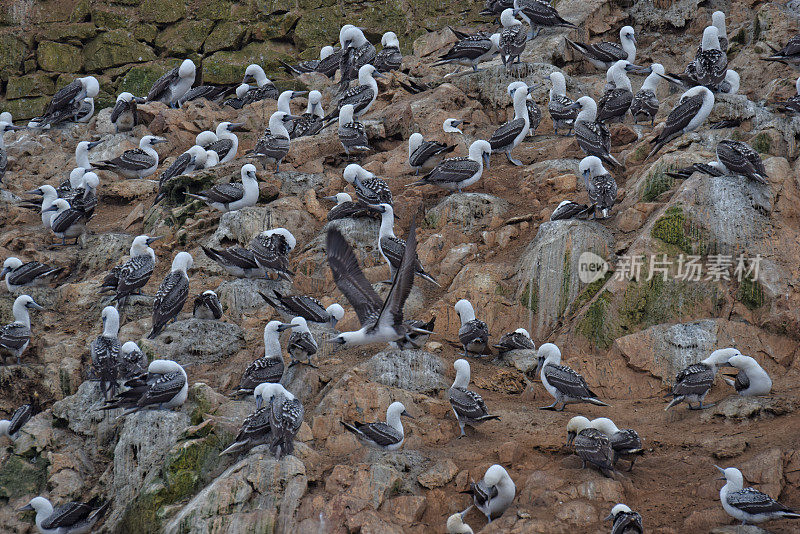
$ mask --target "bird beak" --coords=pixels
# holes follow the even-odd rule
[[[378,204],[368,204],[367,206],[381,213],[385,213],[387,211],[386,210],[382,205]]]
[[[289,329],[292,329],[295,325],[287,323],[283,323],[277,327],[277,332],[282,332]]]
[[[43,310],[45,309],[34,301],[32,301],[26,305],[26,307],[35,309],[39,310]]]
[[[6,273],[10,272],[10,268],[7,267],[0,271],[0,278],[4,276],[5,276]]]
[[[166,139],[162,137],[157,137],[151,141],[151,144],[158,144],[167,142],[167,139]]]
[[[723,477],[722,475],[718,480],[726,480],[725,474],[725,470],[719,467],[720,466],[713,465],[722,473]]]
[[[490,167],[490,154],[488,153],[483,153],[484,166],[485,164],[487,171]]]
[[[54,212],[58,210],[58,207],[55,205],[53,205],[43,210],[43,213],[48,212]]]
[[[5,129],[5,131],[14,131],[19,130],[26,129],[26,127],[14,125],[7,125]]]
[[[625,70],[628,72],[635,72],[642,73],[649,72],[650,67],[646,67],[632,64],[629,64],[625,66]]]
[[[637,40],[635,36],[631,36],[630,38],[634,44],[637,44]]]
[[[285,115],[283,119],[283,122],[287,122],[300,119],[300,117],[292,115]]]
[[[228,130],[233,132],[234,131],[244,131],[244,127],[245,123],[241,122],[242,123],[232,123],[228,126]]]
[[[323,197],[324,200],[333,201],[337,201],[337,199],[336,195],[332,195],[334,196],[329,196]]]
[[[588,180],[591,176],[591,171],[592,170],[588,169],[584,171],[583,172],[583,176],[585,180]]]
[[[243,78],[242,83],[247,83],[254,80],[254,76],[250,74],[246,74]]]
[[[537,360],[537,365],[534,374],[538,376],[541,369],[542,369],[544,361],[544,358],[540,357]]]
[[[146,241],[147,245],[149,245],[153,243],[155,241],[163,238],[165,236],[156,236],[152,237],[148,237],[148,238]]]
[[[292,98],[298,97],[303,95],[308,94],[309,91],[293,91],[291,97]]]
[[[513,8],[512,13],[515,17],[516,16],[519,14],[520,10],[519,8]]]
[[[570,431],[568,433],[567,439],[566,446],[571,446],[576,436],[576,432]]]
[[[399,415],[413,419],[415,419],[415,417],[413,416],[405,410]]]
[[[31,504],[30,503],[26,505],[16,510],[19,511],[27,511],[34,510]]]
[[[607,521],[615,519],[614,518],[613,514],[609,514],[608,516],[603,519],[603,521]]]
[[[43,190],[42,192],[41,188],[37,188],[27,191],[25,191],[25,194],[40,195],[40,196],[44,195]]]
[[[263,397],[260,395],[259,395],[255,397],[257,410],[258,409],[261,409],[260,408],[263,403]]]
[[[373,77],[380,78],[385,78],[387,77],[383,74],[377,71],[374,71],[373,73]]]
[[[345,341],[341,336],[337,336],[327,340],[328,343],[334,343],[342,345],[346,342]]]
[[[91,149],[103,142],[103,140],[97,140],[99,141],[89,142],[88,145],[88,149]]]
[[[527,93],[530,94],[536,89],[539,87],[539,84],[533,84],[527,87]]]
[[[582,106],[580,103],[576,102],[565,108],[568,110],[579,110],[583,107]]]
[[[451,122],[456,126],[463,125],[467,125],[470,123],[464,120],[455,120]]]

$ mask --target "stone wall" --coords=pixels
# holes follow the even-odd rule
[[[272,79],[287,76],[280,70],[279,60],[316,57],[321,46],[336,43],[340,26],[348,21],[361,27],[372,42],[379,43],[382,31],[396,31],[404,48],[409,48],[414,38],[428,29],[437,29],[446,24],[464,24],[478,20],[479,2],[467,8],[455,0],[372,0],[357,2],[349,0],[164,0],[6,0],[0,6],[0,110],[8,110],[17,118],[30,118],[42,112],[53,93],[80,75],[92,74],[100,80],[101,90],[97,103],[100,108],[111,105],[119,92],[128,91],[136,95],[145,95],[153,81],[184,58],[191,58],[200,67],[198,80],[208,83],[234,83],[241,80],[246,66],[254,62],[261,64]]]

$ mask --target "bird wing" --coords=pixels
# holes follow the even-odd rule
[[[258,235],[250,242],[250,249],[253,253],[255,261],[262,268],[288,272],[289,271],[288,258],[289,249],[285,237],[280,234],[273,234],[269,236],[264,236]]]
[[[551,364],[544,366],[544,373],[548,382],[564,395],[575,398],[595,398],[596,396],[590,389],[581,375],[576,372],[569,367],[562,365]]]
[[[191,154],[185,152],[178,156],[175,160],[162,174],[159,179],[159,189],[163,188],[164,184],[171,179],[181,175],[185,172],[191,161]]]
[[[734,383],[735,390],[738,392],[745,390],[750,386],[750,382],[749,378],[744,370],[740,370],[737,374]]]
[[[412,167],[422,166],[428,159],[436,155],[449,150],[450,146],[437,141],[424,141],[412,153],[409,158],[409,162]]]
[[[154,83],[146,97],[147,101],[152,101],[157,100],[162,97],[165,92],[169,90],[171,85],[179,76],[179,67],[175,67],[163,75]]]
[[[32,404],[26,404],[19,407],[14,413],[10,421],[10,424],[7,431],[9,435],[14,435],[30,420],[33,415],[34,410]]]
[[[488,331],[488,327],[485,322],[475,319],[470,321],[469,321],[461,326],[458,333],[460,342],[465,345],[475,341],[481,341],[488,340],[489,333]]]
[[[177,371],[173,371],[165,374],[150,384],[146,392],[140,399],[138,403],[140,407],[157,404],[163,404],[173,399],[181,390],[186,383],[186,379],[183,373]]]
[[[203,293],[196,296],[193,303],[193,316],[197,311],[197,309],[204,306],[210,310],[215,318],[221,317],[223,312],[221,304],[218,297],[214,294],[207,294]]]
[[[220,160],[227,156],[229,152],[233,149],[233,140],[229,139],[220,139],[203,148],[207,150],[211,150],[217,153]]]
[[[613,63],[617,61],[627,59],[627,54],[619,44],[610,42],[601,42],[593,44],[584,45],[592,58],[602,62]]]
[[[725,79],[728,63],[726,54],[720,50],[714,49],[702,50],[696,57],[694,61],[694,75],[698,84],[712,87],[716,87]]]
[[[512,120],[499,127],[492,135],[489,140],[489,142],[493,151],[507,146],[511,144],[524,128],[525,124],[525,120],[521,118]]]
[[[135,171],[140,171],[148,169],[156,163],[155,159],[149,154],[138,148],[134,149],[128,150],[118,157],[107,161],[101,162],[95,165],[99,168],[123,168]]]
[[[413,286],[414,276],[417,263],[416,254],[416,213],[412,219],[403,256],[394,278],[392,286],[380,312],[379,317],[373,328],[377,328],[380,325],[391,325],[397,327],[401,326],[403,322],[403,308]]]
[[[497,496],[499,492],[496,486],[488,487],[482,480],[476,483],[471,483],[470,488],[472,492],[474,501],[478,505],[484,507],[488,504],[489,501]]]
[[[400,442],[405,437],[394,428],[383,422],[375,422],[373,423],[365,423],[361,424],[357,423],[353,425],[369,440],[381,447],[386,447]]]
[[[13,285],[23,285],[28,284],[40,277],[63,270],[55,268],[46,264],[41,263],[37,261],[32,261],[25,263],[10,273],[9,274],[9,282]]]
[[[347,90],[338,103],[338,108],[340,111],[342,107],[347,104],[352,104],[356,112],[359,112],[365,106],[375,98],[375,93],[371,86],[360,85]]]
[[[633,97],[630,108],[633,114],[644,113],[653,116],[656,114],[659,108],[659,101],[654,92],[646,89],[637,92]]]
[[[600,431],[593,428],[587,428],[578,433],[573,443],[576,454],[586,461],[605,469],[613,469],[614,453],[608,437]]]
[[[219,184],[214,186],[210,189],[199,194],[208,199],[208,202],[215,202],[223,204],[228,204],[240,200],[244,197],[244,189],[242,183],[230,183],[226,184]]]
[[[402,64],[402,55],[399,49],[395,47],[385,47],[377,54],[373,64],[379,72],[387,72],[399,69]]]
[[[338,230],[334,228],[330,228],[327,233],[326,240],[326,246],[328,262],[336,285],[354,308],[362,326],[378,319],[382,305],[382,301],[364,275],[353,250]]]
[[[712,386],[715,374],[714,370],[702,363],[698,363],[687,367],[676,376],[676,382],[672,391],[672,395],[701,395],[707,391]]]
[[[62,212],[55,217],[51,219],[51,227],[54,232],[64,232],[74,224],[78,222],[84,215],[80,210],[70,208]]]
[[[352,218],[369,217],[374,219],[378,217],[379,212],[360,201],[351,201],[349,202],[344,202],[333,207],[329,212],[327,216],[328,221],[347,218]]]
[[[241,389],[253,389],[259,384],[266,382],[275,383],[280,381],[284,371],[284,363],[282,358],[273,358],[264,356],[254,361],[245,369],[239,387]]]
[[[440,60],[448,61],[462,59],[471,60],[475,60],[488,52],[493,47],[488,35],[477,35],[470,36],[454,44],[449,51],[440,57]]]
[[[282,395],[278,395],[272,398],[271,409],[270,422],[275,432],[282,432],[293,436],[299,429],[303,421],[304,413],[304,408],[300,400],[296,398],[291,400]]]
[[[385,181],[376,177],[372,177],[364,180],[360,180],[360,186],[355,186],[357,197],[367,204],[377,204],[384,203],[392,205],[393,201],[391,191]]]
[[[203,250],[208,257],[223,266],[228,266],[237,267],[243,269],[256,269],[259,267],[255,259],[254,253],[250,250],[237,246],[230,247],[224,250],[216,250],[202,246]]]
[[[3,326],[0,330],[0,346],[13,350],[20,350],[30,339],[31,332],[30,328],[21,323],[14,322]]]
[[[488,410],[482,398],[479,394],[464,388],[454,386],[449,389],[449,400],[453,408],[458,415],[470,419],[477,419],[482,417],[488,415]]]
[[[610,437],[612,448],[617,451],[624,451],[641,450],[642,446],[642,442],[640,437],[634,429],[621,429]]]
[[[270,421],[270,409],[269,405],[265,405],[255,411],[246,417],[243,422],[239,432],[234,441],[238,442],[264,436],[268,434],[271,428]]]
[[[188,297],[189,289],[189,281],[184,277],[181,271],[172,272],[164,279],[157,292],[154,300],[153,309],[153,325],[162,325],[179,314]]]
[[[68,528],[85,519],[91,514],[92,508],[86,504],[75,502],[69,502],[56,507],[53,511],[41,524],[41,529],[46,530],[54,530],[60,527]]]
[[[118,296],[126,295],[146,285],[150,278],[154,269],[155,263],[149,255],[133,256],[120,267],[117,273],[117,279],[116,290]]]
[[[406,248],[406,242],[399,238],[392,236],[384,236],[379,241],[379,245],[383,254],[384,254],[393,268],[395,269],[399,267]]]
[[[362,146],[367,147],[369,145],[365,127],[362,123],[355,121],[339,126],[338,131],[339,138],[343,145],[347,147],[356,146]]]
[[[744,143],[727,139],[719,142],[717,146],[717,154],[719,161],[725,165],[729,170],[735,173],[750,177],[760,176],[765,178],[766,172],[763,162],[758,154],[751,147]]]
[[[297,138],[305,136],[312,136],[320,132],[323,126],[323,120],[318,116],[308,113],[304,113],[301,118],[295,121],[291,137],[293,138]]]
[[[564,95],[554,95],[548,105],[548,110],[551,116],[555,120],[573,120],[577,117],[578,111],[577,109],[570,109],[570,106],[574,104],[574,101]]]
[[[519,5],[522,11],[531,21],[531,23],[540,26],[565,26],[575,27],[575,25],[563,19],[558,13],[556,8],[545,2],[537,0],[520,0]]]
[[[287,347],[296,348],[310,355],[314,355],[317,351],[318,347],[311,333],[307,332],[292,332],[289,338]]]
[[[457,184],[469,179],[480,170],[480,164],[477,162],[466,157],[459,157],[445,159],[423,178],[423,182],[437,184]]]
[[[609,91],[606,91],[598,103],[598,108],[597,121],[602,121],[609,118],[620,116],[625,114],[630,107],[633,99],[633,93],[629,90],[625,88],[616,88]]]
[[[697,114],[703,103],[703,96],[700,94],[685,99],[670,112],[667,118],[664,128],[657,138],[658,141],[667,140],[683,131]]]
[[[640,514],[636,512],[620,512],[615,516],[611,534],[642,534],[642,519]]]
[[[123,113],[129,109],[132,103],[122,100],[118,100],[112,110],[110,118],[111,123],[115,123]]]
[[[72,105],[79,94],[83,91],[83,87],[80,81],[77,79],[72,82],[55,93],[52,98],[44,114],[45,117]]]
[[[729,505],[742,511],[749,514],[767,514],[783,512],[791,512],[791,510],[782,504],[773,499],[768,495],[751,487],[749,487],[738,491],[727,494],[727,501]]]

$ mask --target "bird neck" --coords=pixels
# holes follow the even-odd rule
[[[631,63],[635,63],[636,55],[636,46],[631,40],[626,38],[621,38],[621,46],[624,52],[625,51],[627,55],[626,60]]]
[[[467,389],[469,385],[470,379],[470,372],[468,371],[458,370],[452,387]]]
[[[514,94],[514,100],[513,104],[515,115],[514,120],[523,119],[527,123],[529,120],[526,101],[527,97],[527,91],[521,88],[516,90]]]
[[[53,512],[53,507],[48,500],[46,502],[39,505],[36,510],[36,516],[35,520],[37,527],[51,516]],[[40,530],[42,530],[40,526]]]
[[[583,106],[578,115],[575,122],[595,122],[597,113],[596,103],[592,102]]]
[[[642,85],[641,90],[649,90],[655,92],[661,79],[661,78],[657,72],[653,72],[649,74]]]
[[[277,103],[277,110],[282,111],[286,113],[291,114],[290,104],[291,96],[291,91],[285,91],[279,95]]]
[[[104,330],[102,336],[109,338],[115,338],[118,336],[119,328],[119,318],[112,315],[109,315],[105,322],[104,326]]]
[[[269,331],[264,334],[265,356],[272,358],[282,358],[282,352],[280,342],[279,333],[276,331]]]
[[[624,88],[630,90],[632,89],[631,83],[624,69],[625,68],[615,68],[613,71],[612,78],[616,88]]]
[[[278,118],[274,119],[274,121],[271,117],[269,125],[270,134],[274,136],[289,138],[288,131],[283,122],[282,118]]]
[[[27,307],[23,303],[19,303],[15,302],[12,309],[13,317],[14,315],[15,322],[22,324],[28,328],[30,328],[30,318],[29,313]]]
[[[90,169],[91,165],[88,159],[88,149],[83,146],[79,146],[76,150],[76,162],[77,166],[86,169]]]
[[[387,414],[387,424],[398,431],[402,434],[403,432],[403,427],[400,414],[397,412],[391,412]]]
[[[388,211],[381,214],[381,223],[379,231],[379,239],[385,237],[395,237],[393,229],[394,221],[394,217],[393,213],[389,213]]]

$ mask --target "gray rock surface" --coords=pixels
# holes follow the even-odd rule
[[[241,327],[232,323],[214,320],[204,320],[191,318],[171,324],[154,340],[142,340],[141,344],[162,359],[174,360],[183,365],[188,364],[204,364],[216,362],[234,354],[244,347],[244,333]]]
[[[445,365],[440,357],[422,350],[406,350],[388,349],[377,354],[367,361],[360,365],[377,382],[384,385],[429,394],[448,387],[444,374]]]

